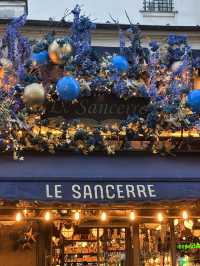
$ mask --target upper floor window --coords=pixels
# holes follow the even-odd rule
[[[26,13],[27,13],[27,0],[14,0],[6,1],[0,0],[0,19],[9,19],[11,18],[20,16]]]
[[[143,5],[143,11],[146,12],[168,12],[166,13],[174,12],[174,1],[172,0],[144,0]]]

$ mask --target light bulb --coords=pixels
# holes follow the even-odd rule
[[[183,211],[182,216],[184,220],[187,220],[188,218],[188,213],[185,211]]]
[[[107,219],[107,214],[104,212],[102,212],[101,217],[101,221],[106,221]]]
[[[179,220],[178,219],[174,219],[174,226],[177,226],[179,224]]]
[[[158,213],[157,216],[158,221],[161,222],[164,220],[163,214],[162,213]]]
[[[44,216],[45,221],[49,221],[51,219],[51,215],[49,211],[47,211]]]
[[[77,221],[81,220],[80,219],[80,212],[76,211],[74,215],[74,219]]]
[[[135,220],[135,213],[136,212],[132,211],[130,213],[130,220],[133,221]]]
[[[22,215],[19,211],[16,215],[16,221],[19,222],[22,220]]]

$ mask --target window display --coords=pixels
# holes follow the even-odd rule
[[[52,266],[57,266],[94,265],[103,266],[107,265],[112,266],[124,266],[126,257],[125,246],[125,228],[82,228],[77,226],[73,227],[62,224],[58,227],[54,229],[52,239],[53,250],[52,255]]]
[[[140,243],[141,265],[144,266],[171,266],[170,245],[170,230],[168,224],[146,223],[140,225]]]
[[[176,219],[175,221],[174,219],[175,231],[176,238],[177,260],[178,266],[200,266],[200,220],[195,219],[193,220],[189,219],[181,220]]]

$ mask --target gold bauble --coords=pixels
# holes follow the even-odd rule
[[[34,83],[33,84],[26,86],[24,90],[24,101],[28,104],[42,104],[44,102],[45,98],[45,90],[42,84]]]
[[[173,63],[171,67],[171,71],[174,72],[176,72],[183,63],[182,61],[177,61]]]
[[[72,45],[70,43],[66,43],[62,44],[58,43],[62,40],[57,39],[53,41],[52,44],[51,43],[48,50],[49,54],[49,57],[54,64],[63,64],[64,62],[63,58],[71,55],[73,51]]]

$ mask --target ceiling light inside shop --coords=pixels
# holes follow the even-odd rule
[[[130,213],[130,220],[133,221],[135,220],[135,213],[136,212],[132,211]]]
[[[187,220],[189,216],[188,215],[187,211],[183,211],[182,216],[184,220]]]
[[[158,221],[161,222],[164,220],[163,214],[162,213],[158,213],[157,216]]]
[[[106,212],[102,212],[101,215],[101,221],[105,222],[107,220],[107,216]]]
[[[22,215],[19,211],[16,215],[16,221],[19,222],[22,220]]]
[[[76,211],[74,215],[74,217],[75,221],[79,221],[80,219],[80,212],[78,211]]]

